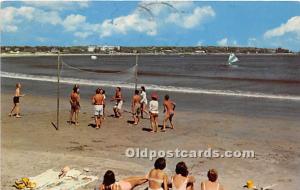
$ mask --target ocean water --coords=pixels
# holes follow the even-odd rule
[[[234,67],[225,66],[229,55],[187,55],[183,56],[177,55],[168,56],[164,55],[142,55],[138,57],[138,85],[145,85],[148,91],[158,91],[162,94],[168,93],[178,97],[178,102],[186,109],[196,109],[211,110],[215,112],[250,113],[259,111],[264,114],[273,115],[275,111],[277,115],[290,115],[294,116],[300,113],[300,55],[238,55],[239,60]],[[133,70],[136,60],[136,56],[98,56],[98,60],[92,60],[90,56],[61,56],[62,69],[60,74],[62,84],[71,85],[76,83],[86,87],[86,97],[90,96],[96,86],[110,89],[108,93],[113,94],[113,87],[120,86],[127,90],[128,100],[134,86],[135,79]],[[12,85],[10,81],[24,80],[29,81],[36,81],[36,83],[26,85],[34,88],[33,84],[40,85],[43,81],[47,82],[47,86],[52,88],[48,94],[55,95],[55,86],[57,71],[57,57],[53,56],[42,56],[38,57],[13,57],[1,58],[1,66],[2,88],[7,89]],[[71,87],[67,87],[67,90],[63,88],[66,96],[69,92]],[[41,90],[47,94],[47,89]]]

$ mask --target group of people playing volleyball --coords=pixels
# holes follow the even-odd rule
[[[101,190],[133,190],[134,188],[144,184],[148,182],[148,190],[167,190],[170,188],[174,190],[193,190],[195,185],[196,181],[195,177],[189,174],[189,170],[184,162],[178,162],[175,168],[175,173],[170,179],[164,171],[166,167],[166,162],[165,158],[158,158],[154,164],[154,168],[147,174],[143,176],[135,176],[124,178],[117,182],[114,172],[110,170],[106,171],[103,177],[102,183],[100,183],[96,189]],[[218,172],[214,169],[210,169],[207,173],[208,180],[205,180],[200,183],[201,190],[224,190],[224,188],[219,184],[218,180]]]
[[[140,121],[140,118],[146,118],[145,113],[150,119],[151,132],[158,132],[158,124],[159,108],[158,95],[156,92],[152,92],[150,101],[148,106],[148,101],[145,87],[142,85],[140,90],[135,89],[131,102],[131,110],[129,111],[132,115],[133,119],[133,124],[137,126]],[[94,107],[95,128],[98,129],[100,128],[105,118],[105,111],[106,99],[105,90],[101,88],[97,88],[95,94],[92,98],[92,103]],[[72,124],[79,125],[79,117],[80,103],[79,86],[74,84],[73,90],[70,96],[70,103],[71,107],[69,123]],[[164,116],[163,125],[161,131],[164,132],[166,131],[166,125],[169,120],[171,127],[169,128],[174,129],[173,119],[175,112],[176,103],[171,101],[169,95],[166,94],[164,98],[163,104],[164,110]],[[111,101],[116,103],[114,104],[113,109],[114,114],[112,115],[116,118],[122,118],[122,109],[124,100],[122,94],[121,87],[116,87],[114,96],[111,99]]]

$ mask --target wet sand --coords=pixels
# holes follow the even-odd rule
[[[202,180],[206,179],[206,173],[209,168],[216,168],[219,172],[219,181],[227,189],[240,190],[248,179],[254,180],[255,184],[266,186],[273,184],[279,184],[273,189],[297,189],[300,184],[298,179],[300,155],[300,118],[288,114],[281,117],[270,116],[269,114],[259,114],[260,110],[256,110],[257,114],[233,114],[230,110],[219,112],[206,112],[202,109],[198,111],[178,108],[175,119],[175,130],[169,130],[165,133],[152,134],[142,129],[149,127],[149,120],[145,119],[137,126],[130,125],[126,120],[131,120],[131,115],[125,112],[123,119],[117,119],[110,117],[106,119],[103,128],[97,130],[87,125],[92,122],[92,106],[87,98],[82,100],[82,109],[80,113],[80,127],[69,126],[67,122],[69,115],[67,98],[61,99],[60,130],[55,130],[51,123],[56,121],[56,96],[43,96],[43,94],[30,94],[21,99],[23,118],[19,119],[6,116],[12,105],[11,94],[9,90],[5,89],[1,93],[1,125],[2,131],[1,136],[2,160],[1,189],[15,189],[11,187],[16,179],[25,176],[35,176],[51,168],[58,170],[65,165],[82,170],[85,166],[90,168],[92,174],[102,177],[106,170],[111,169],[116,173],[117,179],[133,175],[145,175],[152,167],[154,162],[144,158],[126,158],[125,151],[128,147],[137,148],[146,148],[154,150],[175,150],[176,148],[190,150],[197,150],[210,148],[220,150],[255,150],[256,158],[243,159],[239,158],[168,158],[166,171],[169,175],[173,174],[176,163],[180,161],[185,161],[190,169],[191,174],[196,176],[196,189],[200,189],[199,185]],[[93,189],[96,183],[92,183],[81,189]],[[112,114],[111,108],[112,104],[108,104],[107,115]],[[255,100],[262,105],[268,104],[263,100]],[[125,105],[128,110],[129,101]],[[160,125],[163,119],[159,117]],[[144,189],[144,186],[137,189]]]

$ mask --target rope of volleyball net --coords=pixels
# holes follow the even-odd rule
[[[135,77],[135,72],[137,65],[134,65],[134,66],[127,69],[123,71],[119,71],[112,73],[109,74],[115,76],[114,79],[121,79],[118,81],[130,81],[134,79]],[[78,67],[73,66],[67,63],[63,60],[61,58],[61,62],[60,75],[62,75],[65,70],[64,68],[66,67],[67,68],[81,72],[86,73],[90,73],[99,75],[99,72],[95,71],[91,71],[83,69],[82,69]],[[122,78],[122,75],[125,75],[125,77]],[[105,75],[109,76],[108,75],[107,72]],[[126,75],[130,75],[131,76],[126,76]],[[103,74],[102,72],[101,74]]]

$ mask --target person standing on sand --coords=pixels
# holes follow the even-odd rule
[[[69,124],[75,123],[76,126],[80,125],[79,124],[79,117],[80,101],[79,88],[76,84],[73,88],[73,90],[70,96],[70,102],[71,108],[70,115]],[[73,121],[73,117],[75,114],[75,121]]]
[[[113,171],[109,170],[107,170],[104,175],[103,178],[102,184],[99,185],[98,190],[132,190],[136,187],[145,183],[148,181],[146,177],[144,176],[134,176],[125,178],[117,182],[115,178],[115,175]]]
[[[175,112],[174,113],[176,105],[175,102],[174,102],[169,99],[169,95],[165,95],[164,101],[163,106],[164,104],[164,111],[165,115],[163,123],[163,127],[162,131],[165,132],[166,127],[166,123],[169,119],[171,125],[171,129],[174,129],[173,121],[172,121],[174,116]]]
[[[105,119],[105,105],[106,107],[105,101],[106,99],[105,90],[101,88],[100,91],[100,92],[103,96],[103,119]]]
[[[121,111],[123,103],[122,93],[121,92],[121,88],[119,87],[117,87],[115,92],[115,96],[113,97],[112,97],[111,101],[116,101],[116,105],[113,108],[114,113],[116,118],[120,118],[121,116]]]
[[[140,101],[141,105],[141,118],[144,118],[144,114],[143,116],[144,113],[149,114],[146,109],[147,107],[148,102],[145,88],[144,86],[141,86],[141,94],[140,92],[141,99],[141,103]]]
[[[141,96],[139,95],[139,91],[137,90],[135,90],[135,93],[132,99],[132,103],[131,108],[133,116],[134,121],[134,125],[138,125],[140,112],[141,112],[141,106],[140,104],[141,100]]]
[[[9,112],[9,116],[10,116],[14,115],[13,112],[15,111],[15,117],[17,118],[21,118],[20,113],[20,97],[26,96],[25,95],[24,93],[22,96],[21,91],[21,85],[22,84],[18,83],[16,85],[15,95],[13,97],[13,103],[14,105],[10,113]]]
[[[214,169],[210,169],[207,174],[208,180],[209,181],[203,181],[201,184],[201,190],[224,190],[224,188],[217,182],[218,176],[218,174],[216,170]]]
[[[177,174],[173,176],[171,181],[172,185],[172,189],[175,190],[193,190],[194,185],[195,181],[195,180],[194,176],[187,175],[189,174],[188,168],[184,162],[180,162],[178,163],[177,163],[175,171],[176,173]]]
[[[166,166],[166,159],[161,157],[156,160],[154,164],[154,169],[151,170],[147,176],[149,183],[149,185],[148,190],[168,190],[168,178],[167,174],[162,170],[164,170]]]
[[[149,103],[149,108],[150,120],[151,130],[152,128],[151,132],[157,132],[158,126],[158,113],[159,115],[158,106],[159,108],[158,103],[158,97],[156,93],[152,93],[151,95],[151,99],[152,99]]]
[[[96,94],[93,96],[92,101],[92,102],[94,106],[94,114],[96,127],[94,128],[99,129],[101,127],[103,114],[103,110],[104,96],[100,93],[101,91],[99,87],[96,91]]]

